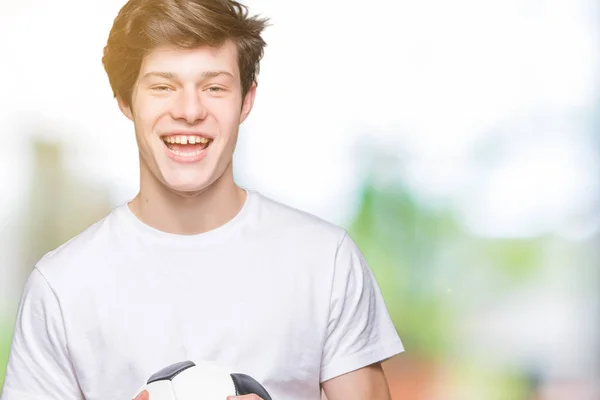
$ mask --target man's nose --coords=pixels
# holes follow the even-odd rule
[[[203,104],[200,95],[195,91],[187,91],[181,93],[174,106],[171,113],[173,118],[177,120],[181,120],[191,125],[199,122],[205,119],[208,113],[206,108]]]

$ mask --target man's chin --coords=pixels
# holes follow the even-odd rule
[[[204,171],[179,171],[167,170],[162,173],[160,179],[159,179],[163,186],[173,193],[185,197],[191,197],[203,193],[217,182],[218,178],[216,180],[214,174],[205,169]]]
[[[173,192],[183,197],[193,197],[204,192],[210,185],[206,184],[201,184],[197,182],[192,183],[178,184],[172,184],[168,185],[169,189]]]
[[[199,178],[191,179],[191,177],[184,179],[168,179],[168,177],[163,177],[162,184],[170,191],[181,196],[188,197],[192,197],[205,191],[210,186],[210,182],[204,178],[200,179]]]

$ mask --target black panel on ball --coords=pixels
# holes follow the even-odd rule
[[[247,375],[238,373],[232,373],[231,376],[237,391],[236,395],[243,395],[256,394],[264,400],[272,400],[269,394],[263,386],[253,378]]]
[[[148,379],[147,384],[158,381],[165,380],[171,380],[180,373],[189,368],[196,365],[191,361],[183,361],[168,366],[162,369],[154,374]]]

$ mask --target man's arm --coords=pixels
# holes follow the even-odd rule
[[[30,275],[24,289],[18,311],[3,390],[0,396],[0,400],[82,400],[83,396],[80,390],[67,349],[67,340],[60,305],[54,293],[39,270],[34,269]]]
[[[346,235],[339,245],[335,260],[335,265],[330,302],[329,318],[321,363],[321,371],[320,382],[329,400],[349,399],[364,400],[390,400],[390,395],[386,378],[381,365],[382,362],[402,352],[404,348],[393,324],[375,278],[363,255],[350,237]]]
[[[331,379],[322,383],[323,390],[328,400],[391,400],[391,396],[389,390],[387,380],[380,362],[343,375]]]

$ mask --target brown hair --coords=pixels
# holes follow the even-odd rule
[[[236,45],[238,54],[238,65],[241,79],[242,95],[243,97],[257,79],[259,68],[259,63],[263,56],[265,43],[260,35],[269,20],[256,17],[249,17],[247,7],[234,0],[129,0],[121,9],[113,24],[102,59],[114,96],[119,97],[130,106],[133,87],[137,79],[143,58],[157,46],[167,44],[175,45],[184,48],[191,48],[204,45],[215,47],[222,45],[228,40],[232,40]]]

